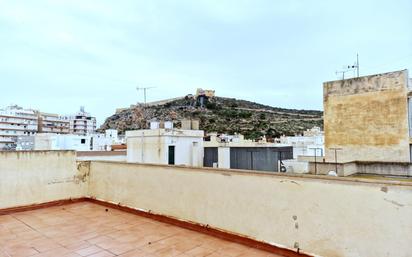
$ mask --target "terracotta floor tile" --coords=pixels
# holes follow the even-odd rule
[[[105,250],[102,251],[101,251],[97,253],[90,255],[86,256],[89,257],[106,257],[117,256]]]
[[[192,242],[188,241],[182,241],[177,243],[172,246],[173,248],[184,253],[185,252],[187,252],[199,246],[199,244],[193,244]]]
[[[75,242],[75,243],[64,246],[67,249],[74,252],[79,250],[87,248],[91,246],[92,246],[92,244],[86,241],[79,241]]]
[[[212,254],[206,256],[209,257],[229,257],[229,256],[224,254],[224,253],[217,252],[213,252]],[[248,256],[251,257],[253,256],[254,257],[256,256],[250,255]]]
[[[130,251],[123,254],[117,256],[126,257],[150,257],[151,254],[149,254],[139,249],[135,249],[135,250]]]
[[[164,256],[177,256],[182,254],[183,252],[178,250],[174,248],[167,247],[162,249],[161,249],[157,251],[154,253],[155,255]]]
[[[92,243],[90,244],[95,244],[101,242],[109,240],[111,240],[113,239],[105,235],[101,235],[103,236],[98,236],[87,240],[87,242]]]
[[[192,256],[201,257],[209,255],[216,251],[216,250],[206,248],[199,246],[183,253],[190,256]]]
[[[82,256],[75,253],[69,253],[62,256],[65,257],[80,257]]]
[[[107,250],[112,253],[116,255],[119,255],[127,252],[138,248],[135,244],[131,243],[120,243],[116,245],[115,246],[108,249]]]
[[[12,247],[4,249],[6,254],[7,256],[7,254],[14,257],[24,257],[34,255],[39,253],[38,251],[31,247],[23,246],[19,246],[17,247]]]
[[[122,243],[120,242],[115,239],[111,239],[113,238],[105,240],[95,243],[97,244],[94,244],[101,248],[106,250],[112,248],[113,248],[119,245],[120,244]]]
[[[155,220],[124,212],[88,202],[83,202],[68,205],[17,213],[9,215],[0,215],[0,257],[29,257],[77,257],[81,256],[102,257],[118,256],[127,257],[162,257],[177,256],[182,257],[205,256],[240,257],[253,256],[260,257],[277,256],[264,251],[238,244],[172,225],[159,222]]]
[[[86,256],[97,253],[103,250],[103,249],[98,247],[94,245],[90,246],[86,248],[80,249],[74,252],[82,256]]]
[[[61,247],[61,245],[57,243],[56,243],[50,239],[41,238],[30,242],[29,241],[29,245],[35,249],[40,252],[46,252],[46,251]]]
[[[70,251],[63,247],[58,247],[60,248],[57,248],[34,255],[32,256],[35,257],[49,257],[64,256],[71,253]]]

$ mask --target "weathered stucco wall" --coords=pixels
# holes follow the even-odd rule
[[[358,180],[347,178],[335,178],[321,179],[303,175],[295,176],[230,171],[214,169],[202,169],[156,165],[101,162],[92,162],[90,168],[90,192],[98,199],[181,219],[200,223],[290,248],[298,245],[303,251],[331,257],[344,256],[390,256],[405,257],[410,256],[412,232],[412,183],[401,183],[379,182],[368,180]]]
[[[71,151],[35,151],[33,152],[0,152],[0,209],[41,203],[72,198],[93,197],[101,200],[203,224],[263,241],[289,248],[297,246],[305,252],[331,257],[342,256],[392,256],[403,257],[410,256],[412,232],[412,183],[345,178],[322,178],[306,175],[282,175],[220,169],[207,169],[173,166],[94,161],[88,162],[76,162],[75,153]]]
[[[407,97],[408,89],[408,71],[401,71],[344,80],[328,82],[324,82],[324,120],[326,155],[327,161],[334,161],[334,152],[329,148],[343,148],[337,152],[338,162],[359,161],[410,162],[409,147],[408,114],[408,101]]]
[[[43,203],[58,200],[83,197],[87,195],[88,166],[88,162],[76,164],[76,156],[74,151],[31,151],[29,152],[0,152],[0,209],[14,207]]]

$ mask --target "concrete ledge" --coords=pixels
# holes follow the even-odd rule
[[[151,164],[147,163],[136,163],[122,162],[122,165],[126,165],[148,167],[162,167],[168,169],[173,169],[177,168],[182,169],[187,169],[188,172],[209,172],[225,174],[225,175],[236,174],[250,176],[250,175],[259,176],[264,176],[281,177],[297,179],[323,180],[339,182],[356,183],[379,184],[395,185],[406,186],[412,186],[412,182],[403,181],[394,179],[395,180],[385,180],[365,178],[345,177],[339,177],[308,174],[285,173],[275,172],[257,171],[253,170],[231,169],[216,168],[204,167],[195,167],[180,165]],[[100,160],[90,162],[105,163],[117,164],[120,162]]]
[[[127,154],[127,152],[125,151],[77,151],[76,154],[78,157],[81,156],[126,156]]]
[[[353,161],[349,162],[342,163],[326,162],[316,162],[316,170],[317,174],[327,174],[331,170],[336,170],[337,166],[338,176],[349,176],[358,173],[367,174],[386,175],[395,176],[412,177],[412,164],[408,162],[381,162],[359,161]],[[315,172],[315,162],[309,162],[309,170],[313,175]]]

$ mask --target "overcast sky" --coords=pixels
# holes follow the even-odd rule
[[[119,107],[126,107],[138,101],[143,101],[142,92],[136,92],[136,86],[153,86],[157,88],[148,90],[148,101],[180,96],[196,92],[196,88],[215,89],[218,96],[235,97],[279,107],[322,110],[322,82],[337,79],[336,71],[356,60],[356,52],[360,57],[360,73],[364,75],[402,69],[412,69],[412,0],[387,0],[305,1],[289,0],[285,1],[265,0],[131,0],[93,1],[89,0],[45,1],[0,0],[0,107],[12,104],[63,114],[69,114],[77,111],[81,105],[98,118],[99,125]]]

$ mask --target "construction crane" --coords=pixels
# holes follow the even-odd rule
[[[146,106],[146,91],[149,89],[156,88],[154,87],[136,87],[137,92],[138,91],[143,90],[144,94],[144,106]]]

